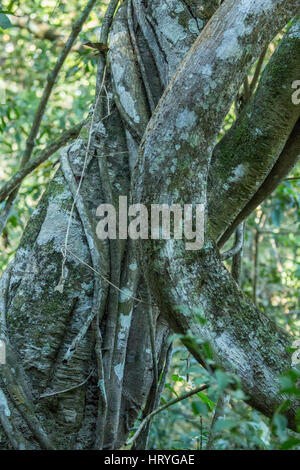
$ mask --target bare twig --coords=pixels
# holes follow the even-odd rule
[[[210,428],[205,450],[212,450],[213,448],[213,443],[215,436],[215,426],[219,418],[220,418],[224,411],[225,399],[224,392],[222,392],[219,397],[214,413]]]
[[[155,393],[157,392],[158,382],[158,368],[156,352],[155,343],[155,334],[153,320],[153,316],[152,305],[150,290],[149,291],[149,301],[150,299],[149,305],[147,309],[148,321],[149,325],[150,337],[151,350],[152,354],[153,368],[153,373],[154,383]]]
[[[110,282],[104,275],[97,271],[91,266],[75,255],[71,250],[67,249],[68,252],[76,259],[81,263],[90,269],[104,280],[110,285],[119,291],[119,292],[124,294],[125,296],[124,292],[115,285]],[[126,294],[126,297],[130,298],[138,302],[148,305],[148,303],[136,297]]]
[[[238,227],[237,228],[235,234],[235,242],[237,245],[241,236],[241,247],[239,251],[233,255],[231,269],[231,273],[233,277],[239,285],[240,281],[242,264],[243,249],[244,241],[244,234],[245,224],[244,222]]]
[[[46,107],[59,73],[84,23],[95,4],[97,0],[89,0],[85,8],[80,16],[73,26],[72,31],[52,71],[47,75],[47,82],[42,96],[35,114],[30,132],[26,142],[26,146],[20,165],[20,169],[24,168],[29,161],[34,148],[37,135],[38,135],[41,123]],[[10,195],[4,210],[8,213],[11,208],[19,190],[19,186],[18,185]],[[5,225],[6,220],[4,224],[0,224],[1,233]]]
[[[55,29],[48,23],[43,23],[39,21],[33,19],[29,16],[18,16],[14,15],[10,17],[11,24],[15,27],[23,30],[27,30],[32,36],[38,39],[45,40],[55,44],[55,46],[64,47],[67,40],[66,36],[60,31]],[[73,45],[71,51],[75,52],[80,54],[85,52],[86,50],[85,46],[80,42]]]
[[[293,235],[298,236],[300,235],[300,231],[284,230],[273,231],[271,230],[261,230],[257,229],[260,234],[276,236],[285,235]],[[256,231],[256,228],[248,227],[249,228]]]
[[[254,241],[254,256],[253,277],[253,301],[256,305],[257,299],[258,284],[259,278],[259,244],[261,243],[263,236],[261,233],[261,229],[262,229],[266,221],[266,214],[262,213],[257,227],[255,232]]]
[[[98,406],[98,412],[96,430],[95,449],[102,450],[103,446],[104,433],[105,423],[107,411],[107,399],[105,383],[104,377],[104,373],[102,351],[102,338],[99,323],[99,312],[96,317],[94,322],[95,336],[95,351],[97,364],[98,380],[99,395]]]
[[[127,441],[126,446],[127,447],[133,444],[138,437],[142,431],[145,425],[157,414],[163,411],[169,407],[192,396],[209,388],[209,386],[207,385],[203,385],[183,394],[176,398],[161,406],[150,413],[140,424],[135,434]]]
[[[154,383],[152,386],[149,393],[148,397],[147,402],[143,411],[142,420],[155,409],[159,406],[164,387],[171,363],[173,345],[172,341],[169,345],[169,331],[163,343],[161,350],[158,365],[158,372],[160,377],[158,387],[154,388]],[[130,450],[142,450],[147,449],[147,444],[149,432],[151,424],[151,418],[144,427],[138,438],[135,440],[134,444]]]
[[[149,82],[144,65],[137,42],[136,36],[134,30],[133,19],[133,15],[132,0],[128,0],[127,14],[129,30],[132,44],[136,57],[138,63],[145,88],[150,109],[152,115],[155,108],[155,104],[153,96],[151,90]]]
[[[244,98],[244,102],[247,103],[249,100],[251,95],[249,85],[248,76],[246,76],[243,83],[244,88],[244,92],[243,94]]]
[[[284,181],[288,181],[299,180],[300,178],[300,176],[296,176],[298,177],[289,177],[284,179]]]
[[[250,86],[250,97],[251,97],[255,89],[255,87],[258,81],[260,74],[264,61],[264,60],[268,47],[267,47],[265,48],[264,48],[259,58]]]
[[[61,157],[61,168],[64,176],[68,184],[74,200],[76,203],[76,207],[83,226],[88,244],[93,265],[94,270],[99,269],[103,263],[97,245],[98,245],[96,236],[93,225],[86,207],[84,200],[78,192],[78,186],[75,180],[68,158],[68,152],[62,152]],[[95,316],[99,311],[99,306],[101,302],[105,304],[106,290],[104,286],[99,284],[99,276],[95,281],[92,307],[82,327],[65,353],[64,360],[68,361],[69,360],[89,328],[92,321]],[[61,276],[59,284],[54,288],[62,293],[64,281]],[[65,263],[65,252],[63,252],[63,259]]]
[[[55,41],[60,40],[63,44],[62,34],[56,30],[52,28],[48,23],[41,22],[34,20],[29,16],[17,16],[11,15],[10,20],[13,26],[21,29],[25,29],[37,38],[42,39],[46,39],[50,41]]]
[[[101,29],[100,38],[100,42],[107,45],[108,41],[109,30],[112,23],[113,17],[117,7],[119,0],[111,0],[106,11],[102,22]],[[106,56],[104,52],[100,52],[99,56],[98,69],[96,89],[96,93],[98,94],[99,87],[100,87],[103,80],[103,75],[106,64]]]
[[[221,259],[224,260],[228,259],[240,252],[243,246],[243,235],[244,231],[243,228],[243,224],[241,224],[236,230],[236,237],[234,245],[231,249],[221,254]]]
[[[71,139],[77,137],[81,129],[88,120],[83,120],[78,124],[64,132],[62,134],[60,137],[50,144],[36,156],[34,160],[29,163],[23,168],[16,172],[14,176],[8,181],[4,185],[0,190],[0,202],[4,201],[9,194],[15,189],[17,185],[21,183],[23,179],[54,154],[58,150],[63,146]]]
[[[119,290],[121,271],[121,251],[119,238],[115,240],[109,240],[110,264],[110,277],[111,283],[115,288],[109,291],[108,302],[108,313],[106,327],[106,332],[104,342],[104,347],[107,351],[104,360],[105,381],[109,382],[111,370],[111,366],[114,349],[114,341],[118,318],[118,314]],[[100,101],[98,106],[94,106],[97,114],[98,119],[102,120],[105,113],[110,113],[110,105],[109,96],[107,92],[105,84],[106,78],[106,54],[100,51],[99,58],[97,80],[97,92],[100,96],[103,88],[105,93],[107,110],[105,112],[104,101]],[[105,198],[105,202],[113,204],[113,194],[110,177],[108,169],[108,162],[106,154],[105,141],[101,150],[103,154],[103,158],[98,159],[98,164],[102,193]],[[108,37],[114,14],[118,4],[118,0],[110,0],[109,4],[102,22],[100,38],[100,42],[106,45],[108,44]],[[109,396],[109,389],[107,393]]]
[[[86,384],[94,372],[95,370],[94,368],[86,378],[85,380],[80,383],[65,389],[57,391],[50,392],[48,393],[44,393],[40,395],[39,399],[45,398],[68,392],[72,390],[76,389]]]
[[[97,0],[89,0],[85,8],[80,16],[73,26],[72,31],[56,63],[52,71],[47,75],[47,83],[45,88],[37,110],[35,114],[31,130],[28,139],[27,139],[25,151],[21,163],[22,167],[28,162],[35,144],[35,140],[39,131],[42,118],[55,83],[59,73],[84,23],[89,15]]]

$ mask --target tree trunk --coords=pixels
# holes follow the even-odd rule
[[[170,329],[185,335],[191,330],[194,338],[186,344],[199,362],[205,364],[200,344],[209,340],[217,363],[238,374],[253,406],[270,416],[280,402],[278,375],[291,365],[291,358],[286,349],[291,339],[246,298],[221,262],[216,243],[260,187],[280,157],[299,117],[299,109],[288,104],[283,125],[262,144],[256,133],[246,155],[235,152],[242,144],[234,139],[236,134],[247,143],[248,135],[241,133],[249,119],[246,108],[234,127],[215,149],[215,145],[220,127],[247,71],[260,52],[297,11],[300,1],[227,0],[220,7],[217,0],[153,1],[127,0],[122,3],[112,21],[107,62],[100,56],[95,111],[75,142],[62,150],[60,166],[28,224],[15,258],[2,277],[0,310],[3,335],[7,343],[7,365],[1,367],[0,417],[5,439],[2,448],[115,449],[123,445],[138,415],[143,408],[150,413],[162,390],[155,382],[168,365]],[[118,196],[128,196],[135,204],[209,202],[206,217],[205,246],[198,252],[185,251],[183,240],[98,240],[96,208],[102,203],[112,203],[118,208]],[[273,59],[287,57],[291,63],[283,76],[280,70],[280,85],[287,85],[299,75],[299,37],[299,22],[297,18]],[[278,76],[270,64],[248,108],[256,115],[255,98],[269,109],[271,99],[278,103],[278,113],[284,105],[272,95],[270,88]],[[273,125],[276,112],[272,107],[265,117],[259,107],[260,129]],[[220,189],[244,196],[225,206],[226,195],[215,201],[213,196]],[[205,325],[196,324],[193,312],[201,304],[206,318]],[[229,177],[241,163],[248,167],[238,180]],[[297,404],[293,403],[287,413],[292,428]],[[265,164],[250,165],[259,152]],[[148,436],[144,433],[137,447],[145,445]],[[151,347],[151,329],[153,325],[155,348]],[[282,102],[286,103],[288,93],[282,93]],[[249,188],[245,178],[255,181]],[[291,161],[296,161],[295,150]]]

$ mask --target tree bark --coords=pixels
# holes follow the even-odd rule
[[[134,200],[148,204],[155,203],[206,203],[206,183],[212,153],[219,129],[248,68],[265,46],[298,7],[299,3],[273,2],[254,2],[250,4],[242,1],[224,3],[195,42],[170,83],[147,128],[142,144],[134,181]],[[190,330],[198,343],[208,341],[213,349],[217,362],[238,374],[252,405],[270,417],[280,402],[278,375],[291,366],[291,357],[287,350],[291,339],[257,309],[242,293],[222,264],[210,230],[208,217],[205,246],[198,252],[186,252],[183,242],[171,240],[147,240],[140,244],[140,256],[145,274],[162,313],[176,332],[187,335]],[[203,327],[195,322],[193,313],[199,304],[203,306],[207,322]],[[294,403],[288,411],[289,424],[295,427],[294,419],[298,403]],[[199,356],[193,345],[191,352]],[[184,95],[180,92],[184,86]],[[172,143],[177,142],[176,148]]]
[[[103,60],[100,61],[95,116],[82,130],[78,139],[62,151],[60,166],[28,224],[15,258],[1,278],[1,334],[9,345],[8,362],[0,370],[0,417],[6,440],[0,444],[1,448],[110,449],[122,447],[140,411],[153,402],[153,354],[147,310],[151,302],[158,372],[166,375],[169,329],[185,334],[191,330],[195,339],[188,344],[191,351],[200,362],[204,364],[200,346],[203,341],[210,341],[217,363],[238,374],[252,405],[270,416],[281,399],[278,395],[278,374],[290,366],[291,359],[285,348],[291,339],[262,313],[241,292],[221,262],[208,216],[205,247],[197,253],[186,251],[181,241],[146,241],[136,249],[132,241],[100,241],[96,234],[96,210],[100,203],[117,202],[120,195],[145,204],[161,202],[176,203],[206,202],[207,180],[211,158],[221,124],[245,74],[262,49],[293,16],[299,7],[299,1],[227,1],[220,6],[218,1],[171,0],[167,2],[130,0],[122,3],[114,17],[111,29],[104,91],[100,85],[103,74]],[[195,324],[193,310],[201,304],[207,320],[205,325]],[[284,138],[278,133],[275,148],[282,149],[288,137],[288,129]],[[294,425],[295,403],[289,411],[290,426]],[[226,219],[228,224],[234,219],[232,214]]]

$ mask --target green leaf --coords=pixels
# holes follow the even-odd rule
[[[280,450],[287,450],[292,448],[300,444],[300,439],[295,438],[291,438],[284,442],[280,448]]]
[[[172,380],[176,382],[182,382],[180,383],[184,382],[184,379],[176,374],[173,374],[172,376]]]
[[[200,403],[197,402],[193,402],[192,405],[192,410],[194,415],[197,416],[201,413],[201,410]]]
[[[6,14],[2,13],[0,13],[0,28],[4,29],[4,30],[12,26],[12,25],[9,19]]]
[[[18,226],[19,222],[16,216],[12,215],[8,220],[8,223],[12,225],[13,228],[14,226],[14,228]]]
[[[201,401],[207,405],[211,412],[213,410],[216,404],[211,400],[203,393],[202,392],[198,392],[197,395],[201,400]]]
[[[192,410],[194,415],[196,416],[200,415],[203,416],[207,416],[208,414],[208,406],[204,403],[200,401],[201,402],[197,402],[193,401],[191,407],[192,405]]]
[[[168,383],[166,383],[165,386],[165,388],[167,388],[174,393],[177,398],[178,396],[178,395],[174,388]]]

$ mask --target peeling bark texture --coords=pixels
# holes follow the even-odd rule
[[[280,402],[278,375],[292,364],[286,348],[290,342],[289,336],[264,315],[245,297],[221,262],[215,243],[253,199],[260,186],[273,179],[264,194],[273,189],[284,173],[283,159],[289,158],[292,166],[297,154],[299,108],[294,109],[288,101],[288,86],[293,77],[291,71],[299,72],[299,20],[295,21],[266,70],[256,93],[232,130],[215,146],[220,127],[247,71],[265,46],[299,9],[299,0],[228,0],[224,2],[203,0],[126,0],[121,3],[112,21],[105,70],[101,59],[97,79],[100,100],[96,102],[94,115],[82,129],[78,138],[61,152],[61,164],[29,222],[15,257],[0,280],[0,333],[8,345],[7,364],[0,367],[0,434],[6,436],[0,443],[2,449],[115,449],[123,446],[140,412],[149,413],[160,395],[163,384],[159,386],[157,395],[153,395],[154,371],[147,310],[151,301],[158,372],[166,378],[170,330],[184,334],[191,330],[196,340],[186,344],[201,364],[201,342],[210,341],[217,363],[238,374],[251,404],[269,417]],[[208,215],[205,246],[198,252],[187,251],[179,240],[101,241],[96,236],[97,208],[100,203],[113,202],[117,208],[118,196],[128,196],[135,203],[206,203],[208,173],[210,174]],[[217,191],[230,192],[232,200],[228,213],[212,196]],[[205,325],[196,324],[193,311],[201,304],[207,320]],[[294,427],[294,415],[297,403],[293,403],[288,413],[290,427]],[[136,446],[146,445],[148,435],[144,433]],[[248,168],[240,175],[235,172],[240,164]],[[105,72],[105,92],[100,86]],[[235,173],[239,181],[228,181]],[[243,150],[251,136],[251,145]]]

